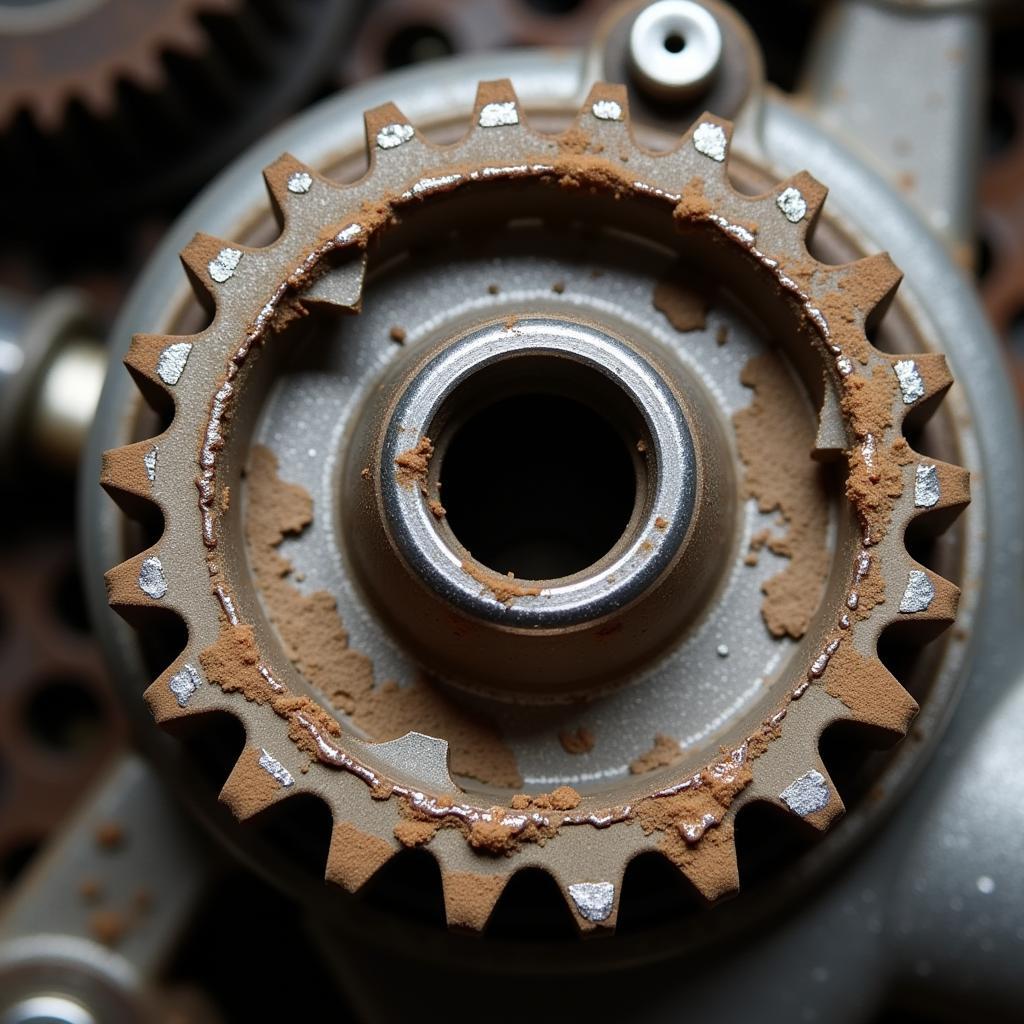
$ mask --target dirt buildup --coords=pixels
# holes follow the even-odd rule
[[[653,293],[653,306],[663,314],[677,332],[689,332],[704,329],[709,302],[701,293],[683,284],[675,278],[664,278],[656,283]]]
[[[842,643],[829,661],[823,677],[824,689],[832,696],[837,698],[850,709],[852,718],[898,735],[904,735],[918,712],[918,704],[877,658],[869,658],[858,653],[850,643]]]
[[[630,764],[629,769],[632,774],[642,774],[677,763],[682,758],[682,749],[676,740],[659,732],[655,736],[653,745],[650,749],[633,760]]]
[[[122,847],[126,841],[125,832],[119,823],[112,821],[99,823],[94,834],[96,845],[102,849],[109,851],[113,851]]]
[[[479,930],[484,927],[507,881],[503,875],[485,875],[469,872],[446,872],[443,879],[447,920],[448,927]]]
[[[542,588],[535,586],[525,586],[516,582],[514,575],[511,571],[504,576],[477,563],[468,561],[462,561],[462,568],[468,575],[481,584],[500,602],[507,605],[512,603],[517,597],[534,596],[540,596]]]
[[[402,326],[395,325],[390,328],[389,336],[392,341],[400,345],[405,343],[407,336],[407,332]]]
[[[766,538],[760,534],[755,552],[763,546],[790,560],[788,566],[763,584],[762,616],[772,635],[802,638],[820,601],[828,568],[828,553],[825,545],[828,520],[827,492],[822,468],[810,458],[817,432],[814,413],[799,399],[800,388],[778,354],[766,354],[751,359],[741,371],[741,382],[755,392],[751,405],[735,413],[733,419],[739,453],[744,466],[743,494],[756,500],[761,513],[778,512],[785,531],[771,530]]]
[[[515,789],[521,782],[514,755],[492,726],[465,710],[437,685],[420,678],[403,687],[390,680],[375,687],[373,664],[367,656],[351,648],[333,596],[322,590],[305,595],[291,584],[292,566],[277,550],[284,537],[300,533],[312,520],[312,501],[307,492],[278,478],[276,457],[266,447],[255,446],[249,465],[246,528],[252,570],[288,657],[308,681],[372,740],[384,742],[414,730],[448,740],[452,773]],[[259,672],[258,656],[249,627],[226,627],[231,632],[215,652],[205,652],[204,669],[213,682],[227,676],[226,686],[241,685],[248,698],[282,703]]]
[[[512,798],[510,807],[514,810],[557,810],[566,811],[575,809],[581,803],[581,796],[574,788],[567,786],[561,786],[550,792],[530,795],[526,794],[517,794]]]
[[[423,436],[414,447],[402,452],[395,458],[396,472],[399,483],[407,487],[416,486],[425,487],[430,462],[434,452],[434,447],[430,437]]]
[[[132,926],[126,915],[118,911],[110,909],[96,910],[89,918],[89,929],[95,939],[102,944],[112,948],[118,946]]]
[[[589,752],[594,748],[595,738],[592,732],[584,726],[580,726],[575,729],[561,729],[558,735],[559,741],[563,749],[571,755],[581,755]]]
[[[447,515],[446,510],[442,503],[437,498],[432,498],[427,501],[428,507],[434,517],[438,519],[442,519]]]

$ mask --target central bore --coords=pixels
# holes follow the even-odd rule
[[[597,562],[613,548],[628,526],[637,501],[636,468],[624,432],[589,405],[566,395],[534,392],[503,397],[469,415],[453,430],[440,466],[441,493],[451,531],[476,560],[501,574],[511,572],[519,579],[546,580],[572,575]]]

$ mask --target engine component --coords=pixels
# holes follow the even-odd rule
[[[902,434],[907,415],[932,406],[951,383],[941,356],[883,354],[864,337],[900,280],[887,256],[829,265],[804,247],[825,192],[804,174],[750,199],[727,184],[730,125],[705,114],[673,150],[654,156],[632,141],[623,88],[595,86],[573,127],[555,138],[532,131],[508,83],[481,85],[468,134],[456,145],[438,149],[393,105],[367,113],[368,174],[342,186],[287,156],[265,172],[282,235],[264,248],[199,235],[181,256],[212,322],[195,334],[136,336],[126,362],[154,404],[174,402],[174,419],[161,434],[107,454],[103,483],[123,503],[156,502],[165,521],[163,538],[107,575],[112,605],[143,626],[153,611],[172,610],[186,621],[190,643],[146,693],[159,722],[224,710],[243,719],[249,740],[221,796],[243,819],[300,792],[325,800],[335,821],[326,877],[355,890],[401,848],[428,845],[441,864],[449,924],[482,928],[512,871],[538,865],[555,876],[582,928],[614,925],[625,866],[644,849],[663,853],[708,900],[738,889],[732,822],[742,806],[764,801],[823,830],[843,808],[815,745],[828,726],[844,720],[903,734],[917,706],[874,654],[882,630],[896,624],[927,632],[952,620],[957,589],[907,555],[901,538],[912,521],[964,507],[966,473],[911,449]],[[644,247],[662,247],[644,275],[657,282],[644,312],[626,297],[642,286],[606,248],[612,236],[628,267],[644,266]],[[318,329],[308,313],[319,306],[360,309],[359,327]],[[295,376],[274,355],[301,347],[327,360]],[[828,492],[814,457],[846,461]],[[790,565],[766,571],[757,554],[766,546]],[[589,260],[579,260],[582,227],[594,236]],[[537,470],[551,444],[564,445],[549,470]],[[577,534],[577,543],[553,552],[559,530]],[[577,496],[558,496],[561,473]],[[400,284],[383,283],[394,260]],[[541,227],[508,228],[540,216]]]

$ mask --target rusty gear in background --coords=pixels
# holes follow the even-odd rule
[[[69,228],[103,221],[106,228],[124,223],[127,213],[181,199],[255,139],[310,98],[334,56],[344,32],[360,14],[360,4],[331,0],[147,0],[51,0],[43,3],[0,7],[0,158],[4,186],[21,196],[47,196],[45,204],[20,203],[10,210],[13,224],[28,227],[43,217]],[[75,174],[75,188],[66,188],[65,175]]]
[[[187,624],[189,643],[146,692],[154,717],[168,725],[225,712],[242,720],[248,740],[221,796],[241,819],[304,793],[325,802],[334,820],[326,877],[357,890],[403,847],[425,847],[440,863],[448,924],[482,929],[513,872],[537,866],[555,878],[579,928],[614,927],[625,866],[644,850],[668,858],[707,901],[739,888],[732,824],[741,808],[760,802],[824,831],[844,808],[817,746],[826,729],[845,720],[891,736],[906,733],[917,704],[878,658],[877,643],[890,626],[924,639],[953,621],[957,588],[907,554],[903,534],[912,523],[941,527],[968,502],[965,471],[911,450],[903,424],[923,421],[951,382],[941,355],[889,355],[869,342],[901,278],[886,255],[824,263],[807,251],[825,190],[806,173],[769,188],[762,172],[728,162],[731,125],[704,114],[669,152],[653,153],[633,140],[622,87],[596,86],[572,128],[554,137],[530,129],[510,85],[481,85],[469,134],[451,147],[434,146],[392,105],[367,113],[368,174],[351,184],[337,184],[286,155],[265,172],[281,234],[264,247],[198,236],[181,257],[210,322],[187,335],[137,335],[126,362],[154,409],[174,412],[163,432],[106,455],[103,484],[129,513],[156,504],[164,521],[161,538],[107,575],[111,604],[147,632],[173,613]],[[488,403],[479,381],[511,400],[532,388],[606,412],[628,446],[637,489],[623,534],[608,552],[547,579],[474,558],[455,519],[456,481],[445,475],[463,426]],[[459,311],[433,309],[426,279],[405,281],[406,305],[375,306],[375,289],[405,257],[432,268],[452,258],[444,246],[490,252],[475,230],[488,221],[517,248],[540,244],[546,222],[581,236],[594,264],[554,270],[544,291],[491,260],[495,280]],[[344,330],[332,341],[334,358],[360,368],[376,398],[343,402],[327,390],[298,411],[273,384],[287,351],[329,346],[310,311],[324,306],[360,313],[365,281],[366,311],[383,345],[344,356]],[[653,303],[683,337],[614,314],[615,269],[600,264],[608,230],[621,246],[657,249],[665,281]],[[671,715],[689,702],[709,714],[686,742],[638,732],[618,717],[621,744],[599,725],[564,728],[617,694]],[[732,410],[737,439],[727,436],[728,404],[689,346],[751,353],[741,379],[755,403]],[[311,520],[333,540],[340,576],[322,590],[306,589],[292,564]],[[387,684],[353,637],[377,632],[406,678]],[[740,683],[734,703],[712,715],[700,696],[701,676]],[[302,454],[316,460],[325,488],[311,496],[291,482]],[[309,452],[271,453],[284,419],[301,427]],[[566,770],[566,758],[612,743],[613,757],[592,771]],[[764,547],[802,569],[783,584],[758,559]],[[328,420],[310,434],[315,406],[349,409],[344,435]],[[763,465],[742,442],[745,429],[775,451]],[[758,474],[796,489],[795,503],[757,486]],[[767,340],[743,340],[748,316],[767,326]],[[455,267],[461,292],[474,281],[466,263]],[[736,596],[744,571],[756,600]],[[827,496],[819,496],[817,468],[826,464]],[[386,335],[379,317],[406,314]],[[391,703],[375,718],[363,701]]]

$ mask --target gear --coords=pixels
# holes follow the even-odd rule
[[[228,14],[237,12],[240,0],[177,0],[143,6],[133,0],[74,0],[70,3],[54,2],[5,9],[0,15],[0,65],[8,73],[0,92],[0,127],[6,127],[20,110],[28,110],[44,130],[57,130],[62,124],[69,101],[77,99],[98,118],[112,115],[117,104],[116,90],[119,80],[128,79],[152,91],[163,84],[164,76],[161,55],[166,50],[197,57],[209,43],[198,16],[211,13]]]
[[[223,710],[243,720],[248,740],[221,797],[243,819],[303,792],[328,804],[334,820],[326,877],[354,891],[404,847],[424,846],[439,860],[449,925],[482,929],[513,872],[539,866],[555,879],[582,930],[614,927],[626,865],[642,851],[658,851],[711,902],[739,888],[733,826],[741,808],[763,802],[821,832],[844,810],[817,746],[831,724],[848,720],[894,736],[907,732],[917,704],[876,656],[880,633],[898,623],[926,637],[954,619],[958,589],[910,557],[902,539],[913,520],[941,524],[968,502],[967,472],[916,454],[903,437],[904,420],[925,415],[952,382],[941,355],[887,355],[867,341],[901,277],[886,255],[834,266],[811,257],[806,245],[826,192],[803,173],[760,195],[741,194],[728,181],[731,125],[704,114],[669,153],[652,153],[633,141],[622,87],[595,86],[573,127],[558,137],[532,131],[509,83],[481,85],[469,134],[451,147],[434,146],[392,105],[366,114],[370,171],[355,183],[339,185],[285,155],[265,172],[282,233],[263,249],[198,235],[181,257],[211,322],[191,336],[136,335],[125,362],[147,398],[174,416],[161,435],[106,453],[103,484],[128,512],[155,503],[166,524],[160,540],[107,574],[110,604],[145,630],[169,610],[187,623],[189,644],[146,692],[154,717],[165,725]],[[504,572],[513,555],[470,554],[455,469],[460,432],[496,394],[511,399],[541,379],[543,393],[584,397],[628,438],[637,490],[620,540],[593,560],[522,580]],[[408,309],[407,326],[393,325],[390,356],[337,349],[335,374],[375,381],[358,399],[322,393],[299,415],[272,386],[285,346],[296,349],[318,306],[360,312],[362,297],[410,249],[436,268],[444,245],[482,246],[483,256],[452,269],[453,296],[469,290],[489,254],[472,229],[497,220],[517,225],[508,246],[527,244],[538,217],[564,237],[583,223],[579,254],[628,248],[627,232],[687,262],[686,281],[729,281],[688,292],[676,277],[655,291],[655,302],[679,334],[619,315],[614,282],[554,279],[545,291],[503,278],[479,298],[423,312],[431,288],[413,279],[357,320]],[[683,336],[710,322],[710,293],[726,304],[738,293],[745,313],[717,326],[721,351],[744,353],[744,321],[775,339],[786,360],[749,360],[737,385],[710,371],[700,382]],[[570,724],[619,698],[640,714],[673,716],[674,738]],[[291,427],[324,487],[314,497],[290,482],[300,447],[277,459],[258,443]],[[308,535],[325,544],[302,565],[309,575],[340,558],[347,574],[330,592],[303,588],[293,561]],[[348,422],[330,438],[314,425],[314,409],[343,409]],[[445,682],[373,683],[397,665],[415,679],[417,664]],[[383,621],[376,665],[358,651],[375,618]],[[815,466],[842,462],[819,508]],[[559,771],[519,770],[541,762],[561,732]],[[606,483],[604,453],[575,481]],[[569,475],[587,453],[579,444],[551,476]],[[516,434],[518,421],[500,416],[488,439]],[[731,365],[709,336],[705,367]],[[569,531],[582,535],[599,506],[591,503]],[[594,772],[564,767],[578,756],[594,759]],[[730,439],[720,411],[731,406],[737,435]],[[769,550],[793,571],[780,583]],[[787,533],[754,532],[780,518]],[[808,393],[820,404],[816,437]],[[602,742],[616,754],[598,765]],[[792,438],[808,441],[794,461]],[[322,446],[341,451],[322,463]]]

